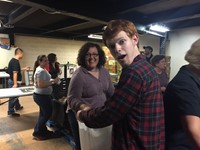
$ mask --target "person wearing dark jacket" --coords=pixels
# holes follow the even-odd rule
[[[156,55],[151,59],[151,63],[153,66],[158,75],[161,86],[161,90],[163,94],[164,93],[166,89],[167,85],[169,81],[167,74],[165,71],[166,69],[166,59],[164,55]]]
[[[52,53],[48,54],[48,59],[49,63],[46,67],[46,69],[49,73],[50,74],[52,79],[54,79],[58,78],[59,72],[60,74],[59,62],[57,62],[57,58],[56,54]],[[54,99],[58,99],[62,97],[59,97],[59,86],[58,84],[54,84],[53,86],[52,84],[53,90],[52,95]]]
[[[151,59],[153,58],[153,54],[152,51],[153,53],[153,48],[150,46],[145,46],[142,48],[146,51],[144,53],[147,61],[150,63],[151,63]]]
[[[182,66],[179,71],[176,75],[167,86],[164,96],[165,119],[166,135],[166,150],[200,150],[200,60],[200,39],[199,39],[193,43],[191,47],[187,52],[185,56],[185,59],[189,64]]]

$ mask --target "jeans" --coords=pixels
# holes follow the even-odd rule
[[[74,112],[72,110],[68,110],[68,118],[72,132],[76,146],[76,150],[81,150],[80,142],[79,131],[78,123]]]
[[[20,97],[11,97],[10,99],[9,97],[8,108],[8,114],[11,114],[15,112],[14,108],[15,109],[17,109],[21,107],[20,102],[19,104],[19,99],[18,98]],[[12,80],[10,78],[8,81],[8,88],[12,88],[14,84]]]
[[[39,117],[34,129],[33,136],[36,135],[44,135],[48,132],[47,131],[46,123],[51,116],[52,114],[52,99],[50,95],[43,95],[34,93],[33,96],[33,98],[35,102],[39,107]]]

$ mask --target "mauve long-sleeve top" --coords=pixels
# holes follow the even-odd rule
[[[86,68],[81,67],[76,70],[71,79],[68,90],[68,104],[71,109],[77,111],[77,110],[81,103],[83,103],[87,104],[93,108],[95,108],[103,106],[105,101],[111,97],[113,95],[114,91],[114,87],[111,81],[111,80],[110,76],[108,72],[104,67],[100,67],[99,70],[99,79],[95,78],[92,74],[90,74]]]

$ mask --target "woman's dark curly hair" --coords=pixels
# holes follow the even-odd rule
[[[99,55],[99,64],[98,62],[97,66],[99,69],[102,65],[103,67],[106,61],[105,53],[104,52],[98,44],[88,42],[86,43],[80,48],[77,59],[77,62],[79,66],[86,68],[86,64],[85,59],[86,55],[90,48],[95,47],[96,47]]]

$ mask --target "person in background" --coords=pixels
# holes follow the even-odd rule
[[[156,55],[151,59],[151,63],[153,66],[158,75],[160,82],[161,86],[161,90],[163,94],[164,93],[166,89],[167,85],[169,81],[167,74],[165,71],[166,69],[166,57],[163,55]]]
[[[190,48],[185,55],[185,59],[189,64],[182,66],[179,71],[173,79],[169,83],[166,89],[164,96],[165,117],[166,135],[166,150],[200,150],[200,39],[199,39],[193,43]]]
[[[113,124],[112,137],[112,150],[164,150],[165,144],[164,113],[164,109],[160,85],[159,79],[152,65],[148,63],[143,55],[141,55],[138,47],[139,39],[137,30],[134,24],[127,20],[111,20],[108,24],[106,29],[103,34],[103,39],[104,43],[109,49],[111,53],[120,64],[123,67],[119,82],[112,97],[105,102],[104,106],[85,110],[80,107],[77,113],[77,118],[91,128],[101,128]],[[83,105],[84,101],[78,105]]]
[[[18,83],[19,81],[20,83],[22,79],[21,70],[28,70],[31,68],[27,66],[28,67],[21,68],[19,60],[21,60],[23,57],[23,50],[20,48],[16,48],[15,50],[15,54],[14,58],[13,58],[9,61],[8,68],[8,73],[10,76],[9,80],[8,81],[8,87],[11,88],[17,88],[19,84]],[[9,98],[8,107],[8,116],[14,117],[18,117],[21,115],[19,114],[14,111],[18,111],[23,109],[23,107],[19,102],[19,98],[17,97],[11,97],[13,98]]]
[[[150,46],[145,46],[142,48],[146,51],[144,53],[146,57],[146,59],[150,64],[151,59],[153,56],[153,48]]]
[[[51,53],[49,54],[48,55],[48,59],[49,63],[46,68],[46,69],[50,74],[52,79],[54,79],[58,78],[58,76],[60,72],[59,63],[57,62],[57,58],[56,54],[52,53]],[[54,99],[59,99],[60,97],[58,96],[59,90],[58,92],[59,88],[59,85],[58,84],[54,84],[52,85],[53,89],[52,95]]]
[[[60,73],[59,62],[57,62],[57,58],[56,54],[52,53],[48,54],[48,59],[49,63],[46,68],[47,71],[51,74],[52,78],[53,79],[57,78]]]
[[[33,78],[34,84],[34,89],[33,98],[35,102],[39,107],[39,117],[34,129],[33,135],[35,140],[45,140],[51,138],[52,138],[56,135],[53,132],[48,130],[46,126],[46,123],[51,116],[52,114],[52,100],[51,96],[52,92],[52,85],[55,84],[59,81],[58,78],[52,79],[51,80],[51,76],[45,68],[48,64],[48,58],[45,56],[47,55],[39,55],[37,58],[36,62],[35,62],[33,74],[34,74]]]
[[[81,103],[83,102],[90,106],[91,108],[95,108],[102,107],[105,101],[111,97],[114,91],[114,87],[111,81],[110,75],[107,70],[103,67],[106,61],[106,58],[104,52],[99,45],[92,43],[87,42],[80,49],[78,55],[77,61],[80,68],[76,70],[71,79],[68,91],[68,103],[71,109],[75,111],[86,108],[86,105]],[[111,126],[103,128],[97,129],[91,129],[87,127],[82,123],[79,122],[79,128],[81,148],[83,150],[111,150]]]

